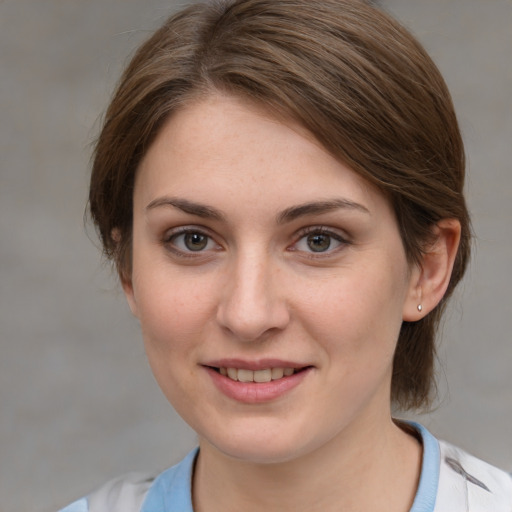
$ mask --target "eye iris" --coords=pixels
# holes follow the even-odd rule
[[[315,252],[323,252],[329,249],[331,244],[331,240],[329,235],[321,234],[312,234],[307,237],[307,243],[310,249]]]
[[[208,237],[199,233],[187,233],[184,238],[184,242],[186,247],[191,251],[199,251],[204,249],[207,245],[208,241]]]

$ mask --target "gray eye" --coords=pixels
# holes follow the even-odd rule
[[[311,251],[316,252],[322,252],[326,251],[330,248],[331,244],[331,236],[326,234],[314,233],[307,236],[307,244]]]
[[[208,244],[209,237],[200,233],[187,233],[183,235],[183,242],[186,248],[191,251],[200,251],[206,248]]]
[[[338,252],[336,251],[349,244],[342,235],[333,230],[334,231],[328,231],[324,228],[311,229],[298,239],[296,243],[293,246],[293,250],[302,252],[311,256],[315,255],[322,256],[327,256]]]

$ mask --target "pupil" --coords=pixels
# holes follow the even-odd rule
[[[185,237],[184,241],[187,248],[192,251],[199,251],[205,248],[207,244],[207,236],[197,233],[187,233]]]
[[[330,246],[331,241],[329,235],[319,234],[308,235],[307,241],[309,246],[312,251],[317,252],[322,252],[327,250]]]

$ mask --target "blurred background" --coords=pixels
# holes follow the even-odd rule
[[[121,70],[134,48],[175,9],[179,2],[157,0],[0,0],[0,512],[52,512],[112,477],[133,470],[163,469],[180,459],[195,443],[194,434],[184,425],[164,399],[149,373],[136,321],[132,319],[111,270],[101,260],[93,229],[83,225],[91,144],[98,132],[99,120]],[[512,341],[512,272],[512,168],[512,2],[506,0],[384,0],[381,4],[399,18],[423,42],[443,72],[453,95],[468,149],[468,196],[477,239],[472,265],[447,317],[440,346],[439,400],[433,413],[419,417],[434,433],[506,469],[512,470]]]

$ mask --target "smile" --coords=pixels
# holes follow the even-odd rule
[[[287,367],[286,368],[280,367],[257,370],[243,369],[221,367],[216,370],[222,375],[225,376],[234,381],[243,382],[249,382],[264,383],[278,380],[292,375],[297,371],[293,368]]]
[[[284,397],[301,383],[314,368],[313,366],[301,366],[293,363],[281,361],[269,361],[250,362],[231,359],[203,365],[218,390],[227,397],[241,403],[252,404],[266,403]]]

